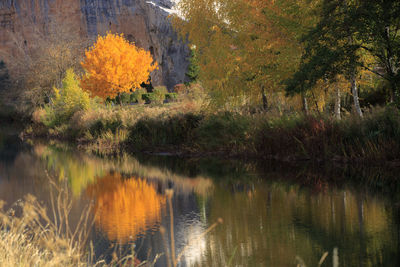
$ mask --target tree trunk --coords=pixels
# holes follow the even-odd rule
[[[302,96],[303,110],[305,114],[306,115],[308,116],[309,115],[309,111],[308,102],[306,97],[304,93],[302,93]]]
[[[351,79],[351,91],[353,96],[354,106],[357,113],[360,117],[363,117],[363,114],[360,106],[358,93],[358,89],[357,84],[356,77],[354,74],[353,77]]]
[[[341,92],[339,86],[336,86],[335,99],[335,115],[336,119],[340,120],[341,118]]]
[[[267,111],[268,109],[268,101],[265,91],[265,87],[263,86],[262,85],[261,90],[262,95],[263,107],[264,111]]]
[[[393,103],[397,101],[397,89],[396,91],[397,84],[396,80],[393,78],[395,77],[398,70],[395,66],[395,61],[393,57],[393,50],[391,42],[390,29],[391,28],[387,26],[385,29],[385,35],[384,35],[386,43],[386,62],[385,62],[387,74],[389,78],[388,80],[389,80],[391,86],[390,91],[390,103]]]
[[[317,112],[320,116],[320,109],[319,111],[318,101],[316,97],[315,96],[314,92],[312,91],[311,91],[314,102],[316,109]]]
[[[399,96],[398,91],[399,89],[397,84],[396,81],[391,81],[390,84],[391,82],[390,95],[390,103],[394,103],[399,104],[398,101],[399,103]]]

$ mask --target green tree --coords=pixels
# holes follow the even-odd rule
[[[191,49],[191,53],[189,61],[191,61],[190,62],[186,75],[190,80],[190,82],[197,82],[199,77],[200,69],[196,47],[192,47]]]
[[[358,49],[373,56],[378,65],[373,67],[362,65],[362,66],[385,79],[390,84],[390,102],[394,101],[399,102],[400,98],[399,92],[400,88],[400,2],[396,0],[364,0],[359,2],[359,6],[355,6],[355,8],[350,10],[349,18],[353,22],[354,40],[359,40],[356,44]],[[379,69],[383,67],[383,72]]]
[[[358,98],[357,79],[363,70],[367,70],[386,80],[390,84],[391,101],[394,101],[399,89],[398,85],[400,78],[399,66],[400,52],[400,33],[399,29],[400,21],[400,5],[399,1],[375,0],[356,1],[348,0],[324,0],[322,4],[320,21],[304,38],[305,49],[300,67],[291,79],[287,81],[287,92],[290,94],[303,92],[312,89],[320,79],[335,83],[339,75],[343,75],[350,82],[356,110],[362,116]]]

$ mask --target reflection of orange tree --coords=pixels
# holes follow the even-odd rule
[[[161,217],[161,210],[165,203],[165,198],[157,193],[153,186],[147,183],[145,180],[133,178],[123,180],[119,174],[110,174],[101,179],[95,184],[91,185],[86,189],[89,196],[95,198],[96,223],[107,235],[110,240],[114,240],[122,243],[126,243],[130,240],[134,240],[136,236],[146,231],[155,227],[160,223]]]

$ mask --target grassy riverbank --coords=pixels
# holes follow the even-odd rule
[[[4,267],[15,266],[43,266],[47,267],[60,266],[124,266],[137,261],[135,257],[134,253],[121,257],[115,256],[112,260],[107,262],[102,258],[95,255],[93,249],[93,244],[88,245],[88,241],[93,221],[91,213],[93,207],[89,206],[83,209],[79,222],[76,226],[70,226],[70,213],[72,205],[72,201],[71,194],[66,190],[58,188],[53,181],[50,181],[56,190],[56,195],[52,196],[52,210],[48,211],[34,196],[30,195],[8,207],[8,209],[4,210],[5,203],[0,200],[0,266]]]
[[[276,159],[288,161],[295,160],[321,160],[382,162],[387,161],[398,162],[400,152],[400,113],[398,109],[391,107],[368,109],[362,118],[351,115],[344,116],[340,121],[329,116],[317,115],[306,116],[300,113],[279,116],[264,112],[238,112],[229,111],[212,112],[202,110],[200,105],[189,103],[172,103],[167,105],[157,106],[140,105],[111,107],[104,107],[75,113],[69,121],[54,125],[46,124],[44,114],[39,111],[34,114],[34,123],[24,131],[26,137],[42,137],[72,141],[82,148],[103,154],[118,153],[122,151],[141,152],[165,152],[193,156],[215,154],[226,156],[239,156]]]

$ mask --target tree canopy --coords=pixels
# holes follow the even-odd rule
[[[287,81],[287,92],[296,93],[311,89],[321,78],[334,82],[338,75],[343,75],[348,78],[358,74],[363,70],[367,70],[386,80],[390,88],[392,101],[398,95],[400,76],[400,36],[399,32],[400,22],[400,1],[374,0],[353,1],[337,0],[323,0],[319,23],[303,37],[303,42],[305,49],[300,67],[291,79]]]
[[[282,88],[280,81],[285,77],[289,77],[295,70],[301,55],[301,47],[298,39],[307,28],[314,23],[314,18],[310,11],[314,9],[316,1],[298,0],[275,1],[253,0],[240,0],[236,1],[220,0],[181,0],[180,5],[180,11],[185,19],[175,18],[175,26],[183,36],[188,37],[189,42],[196,46],[200,70],[199,78],[214,98],[224,101],[240,96],[245,96],[256,101],[261,99],[265,89],[269,91],[278,91]],[[304,14],[310,14],[307,18]]]
[[[81,64],[85,71],[85,74],[80,82],[83,89],[91,92],[93,96],[98,96],[104,99],[108,97],[114,98],[118,94],[139,88],[142,83],[148,81],[150,73],[157,68],[157,63],[153,63],[153,59],[149,52],[137,47],[132,43],[128,42],[122,35],[108,33],[105,37],[99,36],[95,44],[85,52],[85,59]]]

